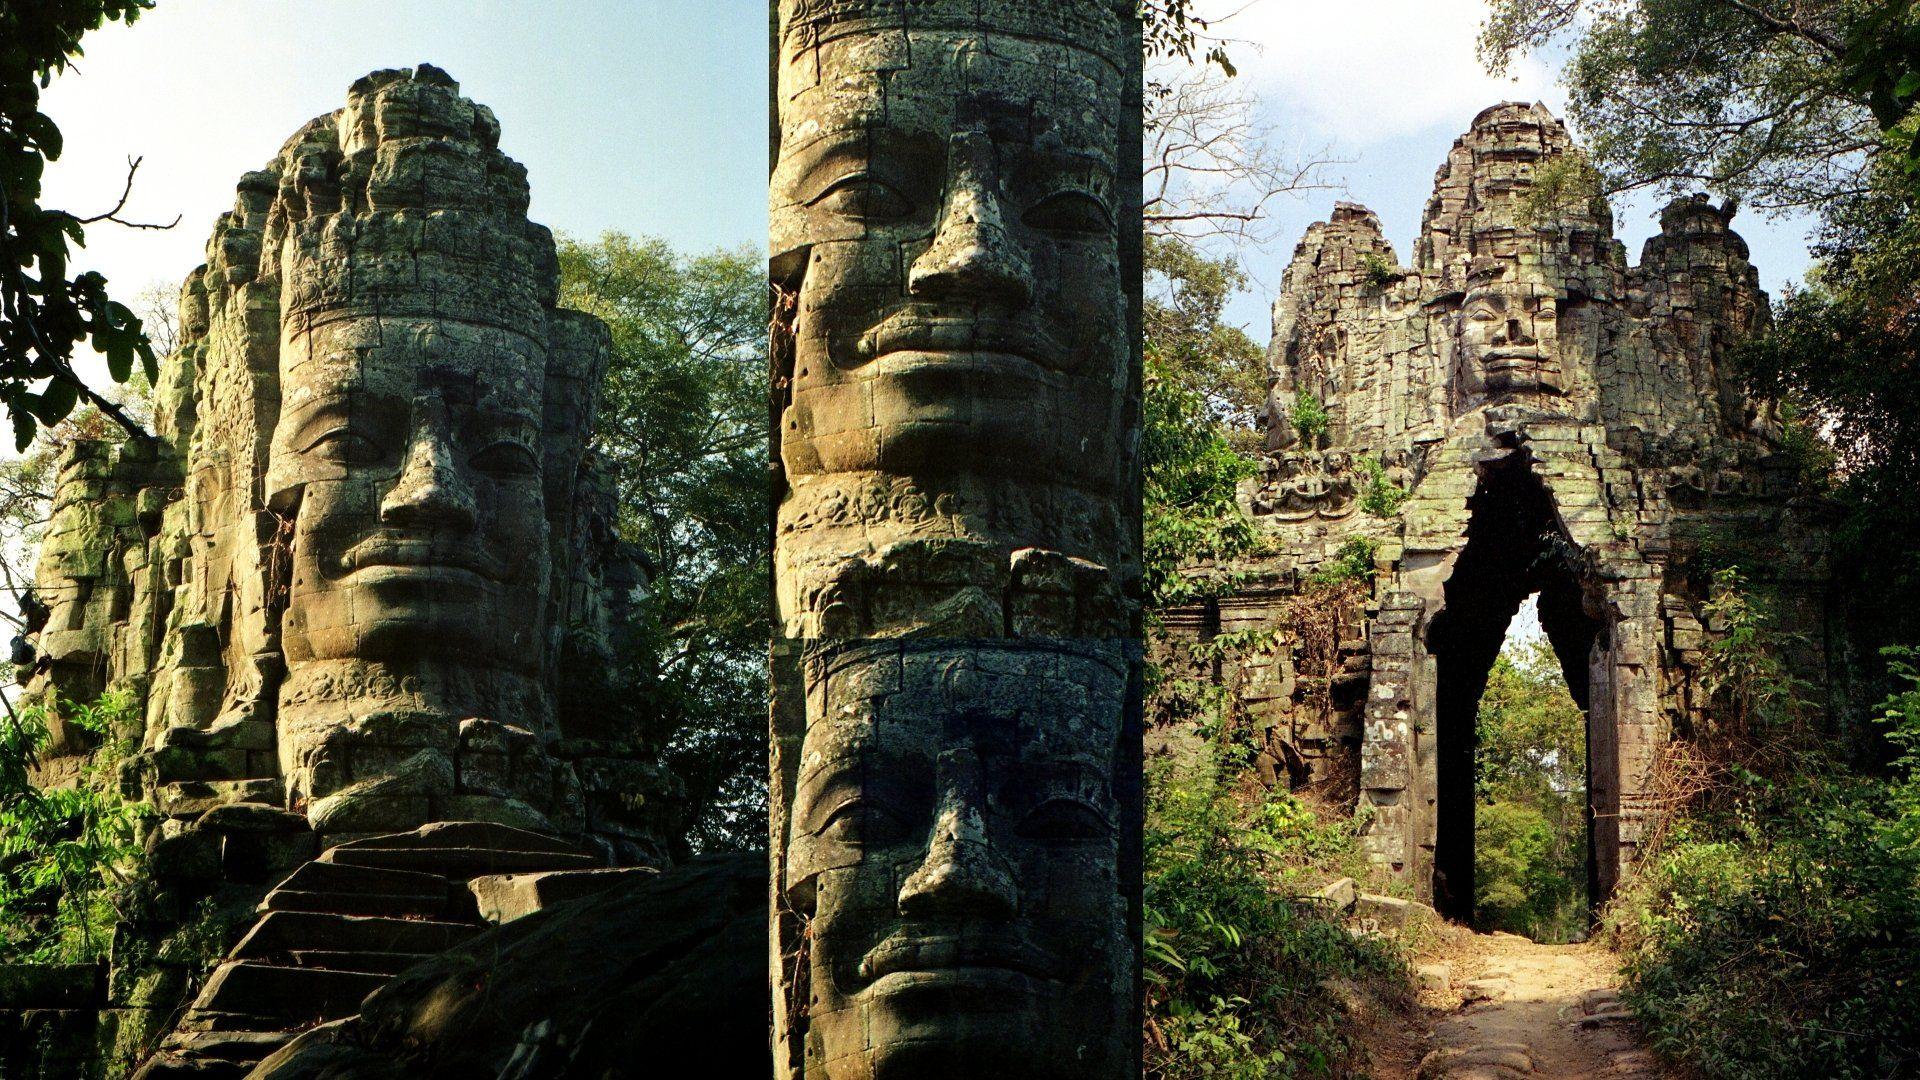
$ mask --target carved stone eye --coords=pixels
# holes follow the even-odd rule
[[[909,830],[906,824],[898,815],[873,800],[855,798],[837,808],[819,832],[820,838],[833,842],[857,846],[882,845],[897,842],[907,838]]]
[[[1104,233],[1112,227],[1112,221],[1106,207],[1092,196],[1076,191],[1062,191],[1049,196],[1028,210],[1022,220],[1030,227],[1047,231],[1072,234]]]
[[[502,475],[529,475],[538,472],[539,462],[524,444],[504,439],[487,447],[472,457],[472,463],[475,468],[490,473]]]
[[[841,178],[814,199],[812,204],[851,219],[874,222],[889,221],[906,216],[913,209],[909,200],[896,189],[868,173],[862,172]]]
[[[1112,833],[1110,823],[1090,806],[1076,799],[1054,798],[1047,800],[1027,814],[1018,825],[1018,834],[1029,839],[1045,841],[1080,841],[1104,838]]]
[[[365,464],[377,461],[380,456],[380,449],[370,438],[347,427],[343,426],[331,429],[321,434],[304,448],[303,453],[315,454],[326,460],[343,464]]]

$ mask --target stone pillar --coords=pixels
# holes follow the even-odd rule
[[[780,0],[775,16],[776,115],[771,207],[777,481],[771,779],[776,1073],[811,1080],[1004,1075],[1094,1079],[1137,1073],[1140,801],[1139,540],[1140,38],[1131,3],[1118,0]]]

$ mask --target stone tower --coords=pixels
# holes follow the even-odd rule
[[[152,800],[171,817],[225,801],[270,802],[305,814],[319,834],[410,828],[430,821],[483,820],[598,836],[628,861],[653,857],[657,838],[599,802],[660,783],[636,774],[645,752],[557,691],[563,669],[592,670],[640,585],[636,567],[608,536],[609,513],[587,450],[607,348],[606,329],[592,317],[557,307],[557,265],[550,233],[526,220],[526,171],[497,150],[498,122],[435,68],[374,73],[354,84],[346,107],[303,126],[265,170],[246,175],[182,293],[183,345],[163,366],[154,401],[159,444],[79,445],[65,459],[34,592],[46,609],[28,694],[85,701],[107,686],[132,686],[144,700],[143,775]]]
[[[139,706],[123,788],[150,806],[150,894],[129,937],[160,943],[162,987],[185,982],[164,941],[200,900],[264,917],[209,981],[166,1055],[143,1075],[173,1075],[202,1056],[193,1025],[257,1032],[257,1040],[225,1039],[224,1051],[262,1053],[298,1024],[340,1014],[395,969],[397,940],[442,946],[477,928],[464,883],[478,874],[661,863],[675,790],[630,696],[605,673],[644,584],[637,561],[612,532],[613,509],[588,446],[610,342],[598,319],[557,306],[558,265],[550,232],[528,220],[527,172],[498,149],[498,121],[438,68],[373,72],[352,85],[345,107],[302,126],[263,170],[246,174],[181,295],[182,346],[161,365],[152,443],[79,444],[61,461],[54,511],[37,573],[30,700],[87,702],[105,688],[131,690]],[[169,1023],[174,1003],[147,988],[120,1025],[124,1050],[143,1046],[140,1024]],[[90,750],[85,733],[60,731],[44,771],[55,781]],[[389,915],[418,925],[370,928]]]
[[[1139,803],[1139,202],[1140,30],[1129,0],[780,0],[776,24],[776,126],[771,201],[776,441],[774,702],[772,760],[776,1076],[824,1080],[1007,1075],[1085,1080],[1138,1073]]]
[[[1507,103],[1482,111],[1439,169],[1411,266],[1401,266],[1372,211],[1346,202],[1306,233],[1284,278],[1269,354],[1268,452],[1241,497],[1272,549],[1241,567],[1247,582],[1219,600],[1171,612],[1168,624],[1188,639],[1254,627],[1280,630],[1276,649],[1244,657],[1232,673],[1265,743],[1268,775],[1339,791],[1366,812],[1369,853],[1453,916],[1472,914],[1474,714],[1508,623],[1524,599],[1537,592],[1541,620],[1589,726],[1591,900],[1609,896],[1648,825],[1655,762],[1674,732],[1688,730],[1706,704],[1699,676],[1707,552],[1763,536],[1771,581],[1799,625],[1824,626],[1824,504],[1800,489],[1769,404],[1748,399],[1732,375],[1729,350],[1764,326],[1768,303],[1727,211],[1696,195],[1668,205],[1637,266],[1629,266],[1601,199],[1555,199],[1579,164],[1564,126],[1542,106]],[[1371,588],[1335,617],[1339,631],[1316,651],[1287,623],[1307,584],[1342,559],[1372,562]],[[1303,404],[1325,422],[1294,423]],[[1804,662],[1825,662],[1816,640]]]

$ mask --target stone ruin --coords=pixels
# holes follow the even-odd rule
[[[1316,789],[1359,810],[1369,856],[1451,917],[1472,919],[1474,716],[1509,622],[1529,595],[1589,727],[1590,901],[1599,906],[1629,870],[1658,813],[1657,762],[1675,734],[1698,730],[1707,701],[1700,663],[1716,629],[1703,610],[1712,562],[1737,548],[1757,557],[1788,626],[1826,626],[1827,504],[1802,485],[1773,407],[1743,392],[1728,355],[1765,325],[1770,310],[1743,240],[1729,228],[1732,211],[1694,195],[1668,204],[1638,266],[1629,266],[1603,199],[1579,196],[1579,159],[1564,126],[1542,106],[1506,103],[1482,111],[1439,169],[1410,267],[1401,265],[1371,210],[1345,202],[1301,240],[1273,309],[1266,452],[1240,500],[1259,528],[1259,552],[1232,565],[1189,568],[1227,582],[1220,597],[1167,613],[1176,643],[1259,630],[1271,646],[1244,648],[1201,676],[1226,680],[1254,727],[1267,779]],[[1346,565],[1371,581],[1343,592],[1315,590]],[[1812,672],[1827,662],[1817,634],[1796,661]],[[1335,597],[1330,611],[1308,612],[1316,597]],[[1171,663],[1195,660],[1176,645]]]
[[[772,759],[776,1076],[828,1080],[997,1076],[1093,1080],[1138,1074],[1140,895],[1139,397],[1140,389],[1140,30],[1131,0],[780,0],[777,6],[774,169],[770,185],[777,434]]]
[[[97,1056],[130,1058],[170,1026],[194,971],[179,942],[207,903],[250,926],[141,1077],[238,1075],[300,1027],[344,1014],[395,970],[477,932],[488,901],[469,895],[469,880],[493,881],[493,911],[536,907],[562,884],[486,875],[662,864],[676,791],[610,661],[645,584],[638,562],[612,533],[613,507],[588,444],[610,340],[598,319],[557,306],[558,266],[550,232],[529,222],[526,170],[498,150],[499,123],[441,70],[375,72],[353,84],[345,107],[304,125],[263,170],[246,174],[181,295],[182,346],[162,364],[153,402],[157,441],[77,445],[65,455],[36,581],[27,700],[87,702],[109,687],[131,690],[140,705],[121,785],[157,812],[147,839],[153,887],[120,946],[92,1038]],[[58,729],[45,777],[69,777],[91,747],[85,732]]]

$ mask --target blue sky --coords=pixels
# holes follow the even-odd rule
[[[1300,155],[1344,159],[1326,172],[1341,190],[1310,192],[1275,204],[1271,242],[1238,253],[1257,284],[1230,307],[1228,316],[1264,344],[1270,335],[1268,310],[1284,269],[1307,225],[1326,218],[1339,198],[1363,203],[1376,212],[1402,263],[1409,262],[1424,203],[1449,149],[1480,109],[1503,100],[1540,101],[1564,117],[1566,96],[1551,62],[1532,57],[1515,64],[1508,80],[1487,75],[1474,56],[1474,43],[1485,15],[1485,0],[1350,0],[1335,4],[1295,0],[1200,0],[1200,10],[1216,18],[1214,31],[1228,39],[1242,90],[1260,102],[1256,116]],[[1805,276],[1807,221],[1774,221],[1742,213],[1734,227],[1748,240],[1764,286],[1776,294],[1785,282]],[[1663,200],[1649,197],[1615,205],[1616,235],[1626,243],[1630,261],[1637,263],[1642,242],[1658,229],[1653,217]]]
[[[586,237],[608,229],[660,235],[684,250],[765,243],[766,13],[760,0],[163,0],[133,28],[110,28],[90,36],[78,70],[54,81],[44,105],[67,134],[68,153],[48,174],[48,203],[86,214],[107,207],[117,198],[130,154],[146,157],[128,214],[143,220],[183,219],[171,232],[136,232],[97,224],[74,268],[102,270],[122,296],[181,277],[201,260],[205,237],[243,171],[261,166],[302,122],[341,105],[347,84],[368,70],[430,61],[448,70],[502,118],[504,148],[530,169],[535,220]],[[1517,65],[1513,80],[1496,80],[1480,69],[1472,51],[1485,0],[1352,0],[1338,5],[1285,0],[1202,0],[1230,39],[1244,90],[1260,101],[1260,117],[1290,147],[1346,159],[1327,174],[1342,187],[1279,202],[1269,243],[1239,252],[1256,281],[1228,313],[1264,343],[1272,294],[1303,230],[1345,197],[1374,208],[1404,261],[1436,168],[1475,112],[1499,99],[1542,100],[1559,112],[1565,98],[1549,65],[1533,59]],[[1748,238],[1768,289],[1805,274],[1805,222],[1771,222],[1745,214],[1735,225]],[[1634,259],[1652,227],[1653,201],[1616,208],[1620,234]]]
[[[199,263],[215,216],[230,206],[238,176],[265,163],[303,122],[342,105],[350,82],[372,69],[432,62],[460,80],[464,94],[494,109],[503,125],[502,148],[530,169],[533,218],[561,232],[590,237],[608,229],[658,235],[687,251],[765,244],[767,16],[761,0],[461,0],[164,0],[133,27],[106,28],[86,38],[78,69],[54,80],[42,107],[64,129],[68,151],[48,174],[46,202],[85,215],[110,207],[124,182],[126,157],[145,156],[126,216],[142,221],[183,219],[171,232],[140,232],[95,224],[73,268],[101,270],[120,295],[132,295],[153,282],[176,282]]]

